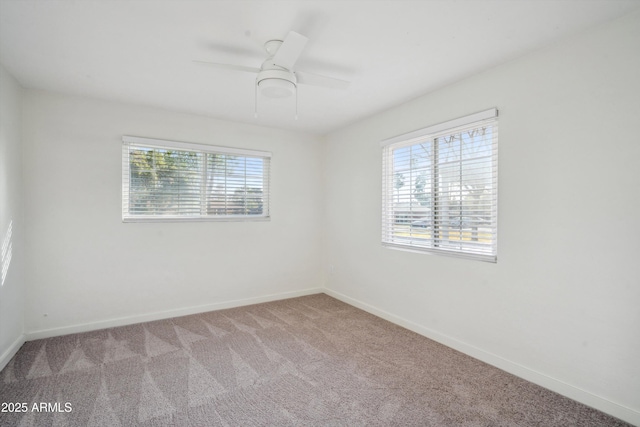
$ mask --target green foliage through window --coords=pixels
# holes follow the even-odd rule
[[[224,152],[216,152],[214,147],[206,146],[207,150],[192,149],[192,144],[186,150],[179,147],[128,143],[126,139],[123,148],[123,196],[123,219],[223,219],[268,217],[268,197],[269,157],[256,155],[237,154],[227,148]]]

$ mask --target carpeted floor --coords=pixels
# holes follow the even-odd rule
[[[27,342],[0,374],[0,402],[18,403],[26,412],[0,412],[1,426],[446,426],[625,426],[623,422],[506,373],[330,297],[322,294],[98,331]]]

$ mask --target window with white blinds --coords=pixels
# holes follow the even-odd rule
[[[125,136],[123,140],[122,213],[124,222],[144,221],[227,220],[269,219],[269,199],[270,153],[267,152]]]
[[[497,210],[498,112],[496,108],[436,125],[383,141],[382,241],[384,246],[463,257],[493,262],[497,261]]]

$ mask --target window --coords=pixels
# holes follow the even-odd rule
[[[497,171],[498,113],[496,108],[426,128],[383,141],[383,190],[382,213],[382,241],[384,246],[497,262]]]
[[[123,221],[224,220],[269,219],[269,179],[270,153],[266,152],[123,136]]]

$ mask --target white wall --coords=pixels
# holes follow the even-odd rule
[[[640,12],[442,89],[329,135],[325,149],[326,285],[330,293],[517,374],[640,425],[640,219],[640,127]],[[492,107],[500,109],[499,176],[499,250],[497,264],[405,252],[383,248],[380,243],[381,181],[381,150],[377,142],[386,138]]]
[[[322,283],[321,275],[319,226],[321,221],[321,173],[316,159],[321,155],[321,139],[317,137],[144,107],[27,90],[24,99],[25,212],[27,225],[26,242],[28,254],[25,274],[29,287],[26,309],[26,329],[32,338],[139,321],[318,291]],[[271,222],[121,223],[121,135],[129,135],[272,151],[272,178]]]
[[[23,334],[23,312],[25,288],[22,272],[23,259],[22,250],[23,246],[22,189],[22,157],[20,128],[21,124],[21,88],[15,79],[0,64],[0,230],[0,247],[7,240],[10,223],[12,228],[11,239],[11,256],[4,282],[0,287],[0,369],[3,368],[24,341]],[[8,251],[5,251],[5,261],[8,261]],[[2,260],[0,260],[0,272],[2,268]]]
[[[640,14],[636,13],[575,38],[455,84],[329,135],[323,145],[323,138],[150,108],[28,90],[21,101],[19,85],[2,68],[0,112],[0,227],[14,216],[14,256],[8,278],[0,293],[0,358],[21,342],[23,309],[29,339],[317,291],[325,283],[327,292],[524,377],[640,425],[640,242],[639,140],[636,122],[640,116]],[[380,247],[381,153],[378,140],[495,106],[500,109],[499,260],[496,264],[396,251]],[[121,223],[121,138],[123,134],[273,151],[271,222],[127,224]],[[29,283],[25,304],[23,283]]]

